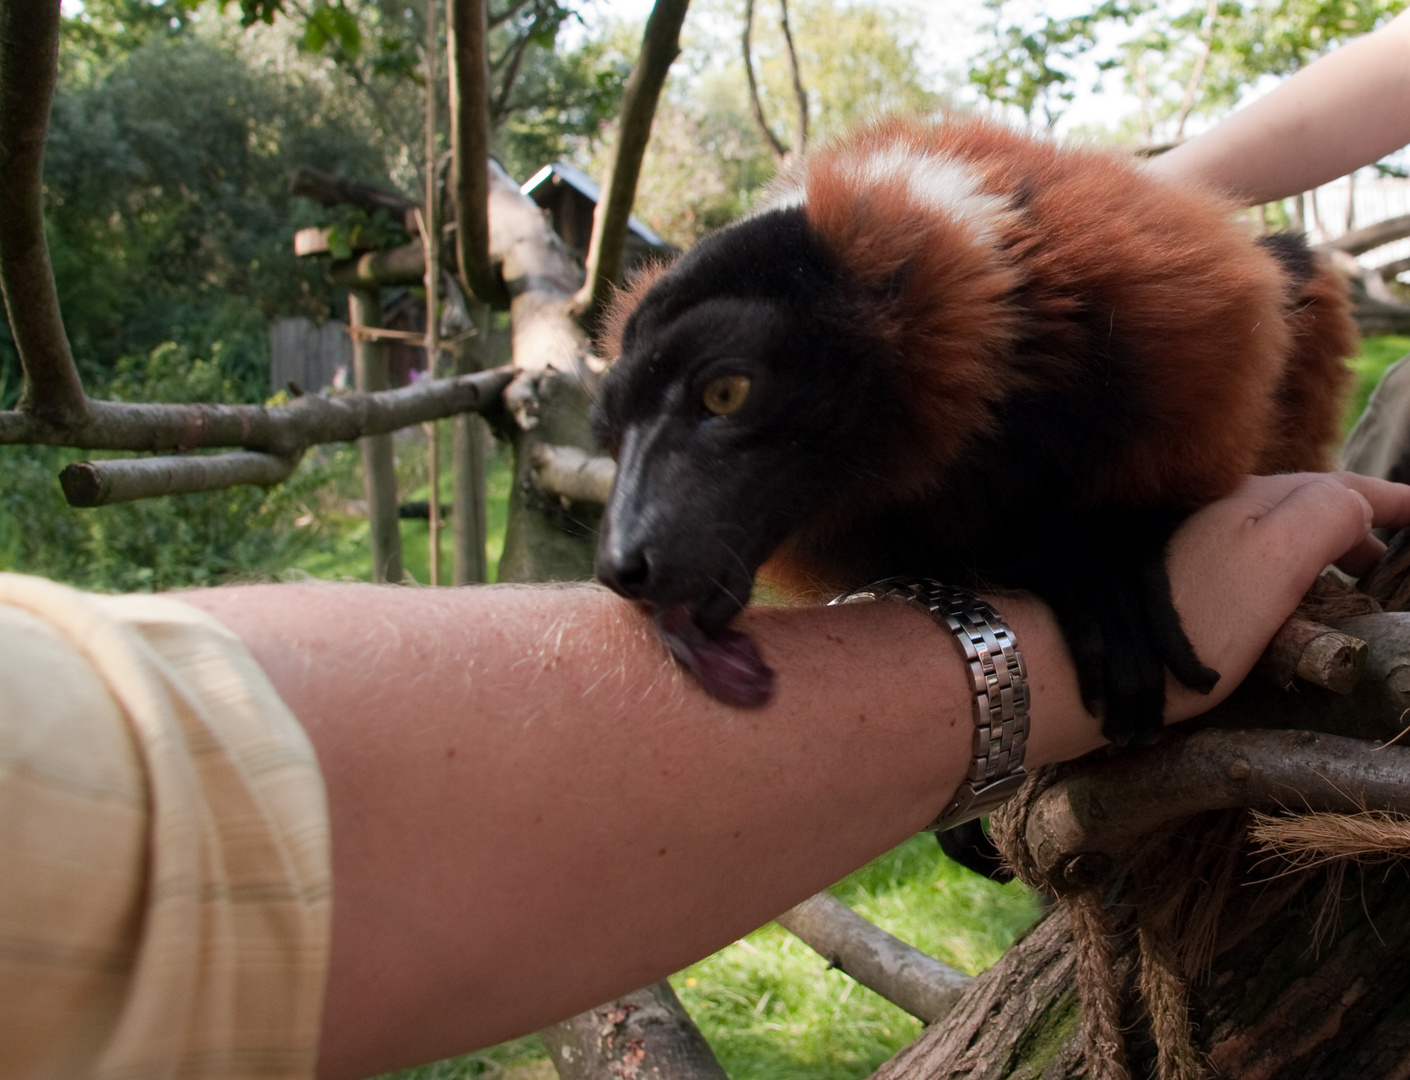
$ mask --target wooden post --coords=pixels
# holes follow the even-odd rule
[[[403,573],[398,514],[398,501],[391,434],[384,434],[359,439],[363,462],[365,499],[368,505],[373,582],[402,583]],[[350,330],[353,336],[356,389],[363,392],[387,389],[389,380],[385,349],[381,343],[362,336],[360,329],[381,327],[380,292],[376,289],[349,289]]]
[[[477,414],[466,413],[455,417],[453,427],[452,470],[453,584],[485,583],[488,579],[485,451],[488,429],[484,419]],[[477,332],[476,336],[461,346],[455,359],[457,375],[481,370],[487,360],[492,314],[489,304],[467,298],[467,307]]]
[[[436,141],[437,125],[436,99],[437,95],[436,60],[439,44],[436,20],[437,0],[426,0],[425,17],[426,22],[425,67],[426,93],[425,118],[425,193],[424,213],[420,222],[425,253],[426,327],[425,333],[427,378],[435,379],[439,372],[440,351],[439,346],[440,224]],[[427,427],[429,506],[428,524],[429,554],[429,585],[440,586],[440,546],[439,423],[432,420]]]

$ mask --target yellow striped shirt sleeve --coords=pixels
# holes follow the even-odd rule
[[[0,574],[0,1075],[16,1078],[173,1078],[291,1080],[312,1076],[329,947],[331,875],[326,803],[317,761],[305,734],[240,640],[208,615],[168,597],[95,597],[37,578]]]

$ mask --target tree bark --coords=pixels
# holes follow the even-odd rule
[[[829,893],[818,893],[778,917],[777,922],[827,959],[831,965],[929,1025],[949,1014],[972,982],[972,978],[909,945],[866,920]]]
[[[490,257],[489,194],[489,118],[487,42],[487,0],[447,0],[448,43],[451,128],[452,175],[456,210],[456,249],[459,278],[468,295],[501,310],[510,302],[503,282],[495,271]]]
[[[688,1016],[668,982],[663,981],[586,1012],[542,1032],[541,1037],[562,1080],[728,1080],[703,1037]]]
[[[461,413],[454,420],[452,447],[452,578],[454,585],[488,582],[487,541],[487,493],[485,447],[490,434],[484,419],[477,414]],[[472,299],[468,301],[467,313],[477,332],[459,348],[456,358],[457,374],[470,374],[483,366],[491,324],[490,305]]]
[[[1350,229],[1335,239],[1323,245],[1327,249],[1345,252],[1353,256],[1359,255],[1378,247],[1410,235],[1410,214],[1387,219],[1358,229]]]
[[[61,6],[59,0],[14,1],[0,5],[0,287],[24,375],[19,409],[59,425],[79,423],[85,416],[87,402],[63,324],[44,230],[42,173],[44,144],[56,75]]]
[[[87,508],[168,495],[218,490],[245,484],[269,487],[286,480],[297,465],[300,458],[242,451],[211,456],[159,457],[124,460],[72,463],[60,472],[60,483],[69,506]]]
[[[573,313],[572,303],[583,275],[538,208],[497,165],[491,165],[491,252],[502,264],[504,277],[512,295],[513,357],[518,373],[504,396],[505,414],[500,433],[513,445],[514,469],[505,540],[498,577],[502,581],[584,580],[590,578],[600,507],[576,504],[544,495],[532,481],[534,449],[542,443],[572,446],[587,454],[593,446],[587,415],[597,373],[589,342]]]

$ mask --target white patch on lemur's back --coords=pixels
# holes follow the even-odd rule
[[[948,216],[969,226],[981,241],[993,239],[1006,210],[1005,200],[1001,196],[983,192],[981,176],[975,169],[957,160],[927,152],[921,148],[895,143],[879,151],[860,157],[849,164],[849,172],[860,187],[877,186],[899,182],[904,184],[909,197],[927,211]]]
[[[842,159],[840,167],[850,183],[861,189],[901,183],[909,199],[925,214],[942,214],[967,226],[980,244],[992,242],[1010,212],[1004,196],[983,191],[980,173],[964,162],[928,151],[923,147],[896,142],[870,152],[855,150]],[[805,160],[773,179],[749,216],[807,206],[808,167]]]
[[[806,205],[806,189],[804,179],[796,170],[791,170],[774,178],[767,186],[763,196],[750,213],[751,217],[763,213],[798,208]]]

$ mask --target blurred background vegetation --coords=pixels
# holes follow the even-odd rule
[[[267,21],[261,6],[90,0],[69,5],[46,158],[47,229],[66,326],[89,393],[119,400],[257,402],[270,399],[268,324],[296,314],[320,322],[346,311],[346,296],[326,281],[323,264],[293,257],[293,230],[331,221],[326,210],[289,194],[289,175],[298,164],[406,192],[422,191],[420,8],[383,0],[308,0]],[[1134,94],[1132,108],[1085,135],[1112,140],[1169,136],[1203,35],[1206,5],[1107,0],[1067,18],[992,0],[971,52],[938,58],[924,40],[925,5],[877,0],[794,0],[792,21],[816,138],[888,107],[926,110],[983,97],[1038,122],[1058,123],[1090,83]],[[0,568],[35,573],[100,591],[155,590],[302,575],[367,580],[370,567],[358,453],[351,445],[312,450],[291,480],[268,492],[249,488],[78,511],[64,504],[55,476],[77,451],[0,446]],[[772,924],[676,977],[675,986],[735,1080],[863,1077],[918,1033],[918,1023],[837,972]],[[738,46],[739,16],[736,0],[695,0],[646,159],[635,213],[678,247],[749,210],[774,173],[774,160],[752,117]],[[530,28],[510,91],[494,103],[494,153],[517,180],[560,158],[601,176],[613,119],[647,8],[595,0],[530,0],[517,17]],[[889,930],[969,972],[984,969],[1036,915],[1035,900],[1016,886],[997,887],[947,863],[930,837],[918,837],[838,885],[842,898]],[[1223,0],[1209,29],[1208,86],[1192,112],[1216,117],[1263,77],[1284,73],[1397,9],[1400,3],[1305,0],[1241,4]],[[753,42],[764,110],[782,131],[793,99],[778,28],[760,8]],[[549,1068],[533,1038],[405,1074],[427,1080]],[[1410,337],[1366,341],[1348,424],[1387,365],[1410,349]],[[399,489],[407,501],[427,498],[423,433],[398,436]],[[509,462],[501,450],[491,454],[491,576],[502,537]],[[13,406],[20,384],[13,345],[0,319],[0,408]],[[427,581],[426,521],[402,522],[409,575]]]

